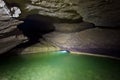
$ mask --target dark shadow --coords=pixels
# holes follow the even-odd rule
[[[28,38],[28,41],[23,43],[19,45],[7,52],[3,54],[0,54],[0,56],[7,56],[20,55],[20,54],[24,49],[37,43],[38,43],[42,42],[40,40],[41,37],[43,41],[44,40],[45,40],[43,37],[43,35],[53,31],[55,30],[55,27],[54,27],[52,22],[47,22],[49,21],[45,20],[42,18],[39,19],[39,16],[37,20],[36,16],[35,18],[34,15],[30,15],[32,16],[28,16],[26,19],[22,20],[25,22],[21,24],[20,24],[17,26],[19,30],[14,30],[13,32],[17,34],[20,29],[20,33],[21,31],[24,35],[25,36]],[[7,34],[3,34],[5,35],[8,36],[13,34],[6,35]]]
[[[18,28],[22,31],[24,35],[28,37],[29,41],[31,41],[35,42],[39,40],[40,37],[41,39],[43,35],[47,33],[51,32],[55,30],[55,28],[51,22],[43,21],[45,20],[39,19],[39,20],[34,18],[34,16],[30,16],[25,19],[23,24],[18,25]]]
[[[36,14],[32,15],[26,16],[28,17],[26,18],[38,20],[39,21],[40,20],[41,22],[41,20],[46,22],[55,23],[78,23],[82,22],[82,21],[81,17],[80,19],[74,19],[76,20],[72,19],[74,20],[70,19],[63,19],[65,18],[61,19],[63,18],[53,17],[47,16]],[[23,20],[24,20],[26,17],[22,17],[22,16],[18,19]],[[28,14],[29,14],[29,13],[28,12]]]
[[[20,55],[20,54],[24,49],[37,43],[40,43],[40,40],[38,39],[42,38],[42,40],[46,40],[43,38],[43,35],[53,31],[55,30],[55,27],[54,27],[52,22],[49,22],[43,19],[39,19],[39,20],[34,17],[34,14],[33,16],[29,16],[25,19],[23,21],[25,22],[19,25],[18,24],[18,28],[19,30],[14,30],[13,32],[17,34],[18,34],[18,31],[20,30],[24,35],[25,36],[29,39],[28,41],[21,44],[17,46],[11,50],[3,54],[0,54],[0,56],[7,56]],[[13,34],[9,33],[8,35],[4,34],[4,36],[8,36]]]

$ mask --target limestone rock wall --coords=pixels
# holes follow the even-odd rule
[[[93,23],[97,26],[119,26],[120,24],[119,25],[120,21],[120,7],[119,3],[120,5],[120,0],[79,0],[79,8],[78,10],[81,15],[82,16],[84,21],[87,21]]]
[[[22,16],[24,13],[24,17],[26,15],[38,14],[43,16],[54,17],[59,18],[57,19],[62,19],[75,20],[80,19],[86,22],[89,22],[95,24],[97,26],[109,26],[113,27],[118,26],[120,25],[119,20],[120,22],[120,0],[16,0],[18,1],[14,0],[4,0],[8,3],[13,5],[13,3],[19,5],[19,6],[22,10]]]
[[[110,55],[115,52],[116,52],[116,48],[119,52],[118,51],[116,55],[120,55],[118,54],[120,51],[120,43],[119,45],[120,37],[120,12],[120,0],[5,0],[5,1],[10,9],[11,6],[16,6],[20,8],[22,12],[22,13],[20,16],[20,18],[26,18],[26,16],[36,15],[32,17],[38,21],[40,20],[53,22],[56,29],[56,31],[47,34],[43,36],[46,40],[54,44],[55,45],[60,46],[60,48],[71,50],[89,52],[100,52],[104,54],[104,53],[108,52],[108,55]],[[43,27],[45,26],[41,26],[39,27]]]
[[[1,3],[0,1],[0,54],[6,52],[11,49],[18,45],[18,44],[22,43],[22,42],[25,38],[17,28],[17,25],[23,23],[23,21],[21,21],[11,18],[10,14],[9,13],[8,14],[9,10],[4,3],[3,7],[2,4],[5,2]]]
[[[9,20],[7,21],[0,21],[0,54],[6,52],[11,49],[23,42],[24,39],[25,41],[25,37],[23,37],[23,36],[19,30],[17,29],[17,25],[23,22],[16,20]]]

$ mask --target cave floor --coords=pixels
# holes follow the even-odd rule
[[[120,80],[120,76],[119,78],[120,72],[120,60],[118,60],[107,58],[84,55],[68,54],[61,54],[61,52],[47,52],[49,53],[45,53],[41,54],[42,53],[34,54],[28,54],[12,56],[1,56],[0,59],[0,80]]]

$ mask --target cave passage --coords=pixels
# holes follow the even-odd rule
[[[18,24],[18,28],[22,31],[25,36],[27,36],[30,41],[37,41],[41,38],[42,38],[43,35],[50,32],[54,31],[55,28],[54,27],[52,23],[45,21],[32,19],[32,16],[29,16],[31,17],[26,17],[28,18],[24,19],[24,23],[23,23],[19,25]]]

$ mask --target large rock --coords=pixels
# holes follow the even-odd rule
[[[120,30],[114,29],[104,29],[98,28],[94,28],[92,29],[88,29],[80,32],[72,33],[65,33],[57,32],[53,32],[49,34],[46,34],[44,37],[49,41],[53,43],[53,44],[58,46],[62,48],[63,49],[71,50],[75,51],[79,51],[88,52],[104,54],[111,55],[119,55],[120,57],[120,42],[119,44],[120,38]]]

